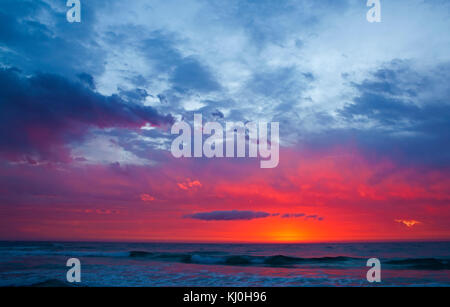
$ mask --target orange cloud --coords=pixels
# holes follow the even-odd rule
[[[395,222],[401,223],[407,226],[408,227],[412,227],[418,224],[421,224],[421,222],[414,220],[408,220],[396,219]]]

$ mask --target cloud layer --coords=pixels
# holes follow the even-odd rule
[[[285,237],[295,240],[333,240],[424,239],[449,238],[450,145],[450,36],[449,1],[402,0],[382,2],[382,23],[372,24],[365,19],[368,8],[362,0],[216,1],[128,1],[112,0],[82,1],[82,23],[67,23],[65,0],[2,0],[0,11],[0,239],[49,239],[188,240],[236,240],[265,241]],[[174,159],[169,152],[172,137],[165,127],[178,120],[192,121],[194,113],[202,113],[204,121],[280,121],[280,163],[276,169],[262,171],[254,159]]]

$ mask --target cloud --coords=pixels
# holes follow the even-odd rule
[[[142,201],[149,202],[154,200],[156,199],[152,196],[148,194],[141,194],[140,197]]]
[[[304,213],[300,213],[294,214],[293,214],[288,213],[284,214],[280,217],[285,218],[293,218],[304,217],[305,215]]]
[[[181,183],[177,183],[177,184],[180,189],[187,190],[194,188],[199,188],[203,186],[199,180],[192,180],[188,178],[187,179],[186,181]]]
[[[250,220],[264,218],[272,217],[289,218],[299,218],[303,217],[306,219],[315,219],[319,221],[323,221],[323,218],[316,215],[306,215],[302,213],[296,213],[292,214],[288,213],[283,214],[277,213],[270,213],[259,211],[243,211],[233,210],[231,211],[217,211],[197,213],[189,215],[183,216],[186,218],[196,219],[208,221],[216,220],[219,221],[242,220]]]
[[[271,214],[266,212],[244,211],[233,210],[231,211],[217,211],[198,213],[193,214],[184,216],[186,218],[197,219],[207,221],[223,221],[246,220],[250,220],[264,218],[271,216]]]
[[[19,70],[11,68],[2,68],[0,72],[0,81],[2,88],[0,95],[0,152],[10,160],[23,160],[28,157],[38,161],[44,160],[49,161],[66,162],[71,160],[69,145],[80,140],[86,135],[90,128],[119,128],[136,129],[149,123],[154,126],[168,125],[174,121],[171,115],[164,116],[158,113],[154,108],[128,102],[116,95],[108,96],[102,95],[92,90],[93,80],[86,75],[81,76],[84,82],[88,81],[88,86],[53,74],[37,74],[30,76],[24,76]]]
[[[449,102],[450,92],[446,82],[450,77],[450,63],[439,63],[428,69],[419,68],[413,61],[393,60],[372,71],[367,78],[360,82],[351,83],[357,94],[355,98],[337,111],[336,125],[329,127],[322,132],[317,132],[306,136],[307,141],[302,145],[309,146],[330,146],[334,144],[350,142],[355,143],[369,156],[388,156],[397,162],[404,164],[416,164],[441,166],[449,164],[450,158],[448,154],[450,150],[450,106]],[[324,125],[330,122],[325,120]]]
[[[212,116],[218,118],[222,119],[224,118],[224,114],[219,110],[216,109],[215,111],[211,113]]]
[[[93,213],[103,215],[119,214],[121,213],[120,210],[102,209],[94,209],[96,210],[89,209],[85,209],[84,212],[87,213]]]
[[[450,120],[443,121],[449,116],[450,108],[447,101],[450,94],[445,80],[450,76],[450,63],[442,63],[427,71],[421,71],[415,68],[412,61],[393,60],[371,73],[370,77],[353,85],[360,93],[352,103],[345,106],[340,112],[345,118],[360,121],[368,120],[372,122],[381,124],[386,128],[396,128],[402,130],[425,131],[427,127],[434,127],[435,122],[450,125]]]
[[[0,58],[2,63],[14,63],[13,65],[30,72],[35,71],[43,71],[73,76],[84,71],[91,73],[101,73],[104,68],[104,59],[106,52],[100,48],[96,31],[92,28],[96,21],[97,10],[91,2],[83,3],[83,21],[75,26],[67,22],[65,18],[66,7],[64,1],[54,1],[50,4],[46,1],[37,0],[33,1],[25,1],[3,0],[0,9],[0,44],[9,48],[0,53]]]
[[[181,61],[177,66],[170,79],[176,89],[182,92],[193,90],[200,92],[209,92],[219,90],[220,86],[215,80],[208,68],[202,64],[198,61],[192,58],[186,58]]]
[[[403,224],[409,228],[410,228],[416,225],[421,224],[422,224],[421,222],[414,220],[408,220],[396,219],[395,222],[401,223]]]
[[[304,213],[286,213],[281,215],[281,218],[303,218],[307,220],[310,219],[314,219],[318,221],[322,221],[324,218],[317,215],[307,215]]]

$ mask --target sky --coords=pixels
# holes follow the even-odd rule
[[[450,2],[443,0],[411,0],[381,1],[381,23],[368,23],[366,0],[281,1],[211,0],[122,1],[112,0],[81,1],[81,23],[68,23],[66,0],[1,0],[0,5],[0,240],[21,240],[240,242],[296,242],[438,240],[450,240],[450,57]],[[233,122],[280,122],[280,150],[278,167],[261,170],[258,160],[250,158],[174,158],[169,150],[174,137],[170,132],[172,125],[183,120],[192,122],[194,114],[202,114],[204,121]]]

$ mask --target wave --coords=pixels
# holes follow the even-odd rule
[[[131,251],[129,255],[133,258],[164,261],[173,261],[185,263],[204,264],[216,264],[238,266],[261,266],[280,267],[293,266],[303,264],[344,264],[354,260],[361,260],[358,258],[354,258],[341,256],[335,257],[303,258],[280,255],[266,256],[233,255],[225,255],[217,256],[206,253],[157,253],[141,251]]]
[[[305,265],[318,266],[322,265],[325,266],[365,266],[368,259],[343,256],[306,258],[281,255],[265,256],[233,255],[216,255],[205,252],[201,253],[159,253],[140,251],[131,251],[128,255],[132,258],[145,259],[157,261],[167,261],[208,265],[252,266],[281,267],[296,267]],[[408,269],[413,270],[450,270],[450,260],[446,259],[430,258],[409,258],[405,259],[394,259],[381,261],[384,265],[388,265],[392,268]]]
[[[351,267],[365,267],[367,259],[362,257],[358,258],[344,256],[326,257],[313,257],[309,258],[280,255],[259,256],[251,255],[241,255],[229,254],[224,252],[210,251],[166,252],[155,252],[135,250],[127,251],[75,251],[27,250],[23,249],[19,250],[2,251],[3,256],[9,255],[14,257],[39,256],[45,256],[88,257],[124,258],[142,260],[209,265],[248,266],[279,267],[306,267],[311,266],[342,267],[346,268]],[[426,270],[450,270],[450,259],[438,258],[395,258],[387,259],[380,258],[382,264],[393,269]]]
[[[129,257],[129,252],[108,252],[86,251],[57,251],[35,250],[12,250],[10,251],[2,251],[2,255],[7,255],[19,257],[24,256],[58,256],[79,257]]]
[[[450,270],[450,261],[446,259],[428,258],[410,258],[406,259],[390,260],[385,263],[396,266],[402,266],[407,269],[426,270]]]

